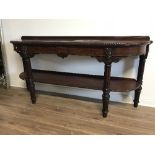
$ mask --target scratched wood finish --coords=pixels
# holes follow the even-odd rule
[[[62,134],[66,135],[75,134],[124,134],[155,134],[155,108],[145,107],[140,106],[136,109],[129,104],[112,102],[109,106],[110,110],[109,116],[105,119],[102,118],[101,111],[102,104],[98,103],[58,97],[46,95],[39,95],[39,99],[37,105],[30,104],[29,95],[26,90],[19,88],[4,89],[0,88],[1,93],[0,94],[0,134],[55,134],[53,135]]]

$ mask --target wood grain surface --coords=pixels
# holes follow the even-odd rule
[[[0,134],[36,134],[52,134],[56,135],[58,134],[62,135],[79,134],[116,134],[120,135],[125,134],[155,134],[155,108],[146,107],[140,106],[138,108],[134,108],[133,105],[122,103],[110,102],[109,108],[111,112],[109,114],[107,118],[103,118],[101,114],[102,104],[98,103],[66,98],[47,95],[39,94],[39,99],[35,105],[31,103],[28,92],[25,89],[17,88],[4,89],[0,88]]]
[[[49,71],[39,70],[34,70],[33,68],[32,72],[34,81],[37,82],[51,84],[67,86],[92,89],[98,90],[102,90],[104,85],[104,76],[83,74],[70,73],[62,72]],[[128,92],[136,89],[140,87],[140,85],[135,79],[127,78],[115,77],[111,77],[110,80],[110,90],[116,92]],[[23,80],[27,79],[26,74],[23,72],[18,76]]]

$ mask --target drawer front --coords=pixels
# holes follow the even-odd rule
[[[71,55],[88,56],[105,56],[106,50],[106,48],[97,48],[79,47],[52,47],[32,46],[28,46],[27,49],[28,49],[28,53],[41,54],[56,54],[60,55],[62,54],[67,55]],[[119,57],[128,56],[135,56],[145,54],[146,50],[146,46],[134,46],[132,47],[118,47],[112,48],[112,56],[121,56]]]

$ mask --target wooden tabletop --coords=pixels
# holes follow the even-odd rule
[[[22,36],[20,41],[11,41],[11,43],[18,45],[46,45],[65,46],[93,46],[97,47],[97,46],[101,47],[102,46],[120,46],[138,46],[151,44],[152,42],[149,37],[149,36],[110,36]]]

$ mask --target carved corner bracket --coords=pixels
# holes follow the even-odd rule
[[[13,44],[14,50],[15,51],[18,53],[20,53],[21,49],[21,47],[17,45]]]
[[[35,54],[29,53],[27,51],[27,47],[26,46],[22,46],[14,45],[14,50],[23,58],[31,58],[35,56]]]
[[[107,64],[111,64],[113,62],[117,63],[118,62],[122,59],[122,57],[114,56],[112,54],[112,50],[114,49],[110,48],[106,48],[104,49],[105,55],[106,56],[98,56],[94,57],[100,62],[103,62]]]
[[[96,57],[96,58],[99,62],[110,63],[114,62],[115,63],[119,62],[122,58],[120,57],[112,57],[110,61],[107,62],[107,59],[104,57]]]

